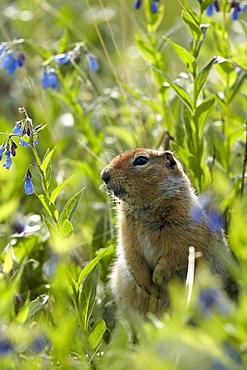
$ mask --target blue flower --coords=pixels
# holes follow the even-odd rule
[[[2,166],[5,167],[7,169],[9,169],[11,167],[12,163],[11,154],[8,148],[5,153],[6,157],[6,161],[4,165]]]
[[[70,63],[74,53],[71,51],[64,53],[55,55],[54,57],[54,61],[58,64],[62,65],[66,65]]]
[[[27,173],[24,179],[25,181],[24,186],[26,194],[31,195],[29,194],[33,194],[34,190],[34,186],[31,180],[32,176],[32,175],[29,169],[28,169]]]
[[[43,88],[46,88],[57,89],[59,85],[58,77],[54,69],[50,69],[52,70],[45,70],[42,77],[41,83]]]
[[[142,3],[142,1],[140,0],[136,0],[134,4],[133,5],[134,10],[135,9],[139,9]]]
[[[50,342],[48,338],[43,334],[43,335],[38,336],[33,342],[32,346],[34,351],[38,353],[42,351],[48,346],[50,345]]]
[[[216,0],[208,6],[206,10],[206,15],[211,16],[212,16],[214,12],[214,8],[218,13],[220,10],[220,5],[218,0]]]
[[[21,123],[18,123],[14,128],[12,131],[15,135],[21,136],[25,134],[24,133],[21,127]],[[29,146],[29,144],[28,143],[21,139],[20,140],[20,144],[24,147]]]
[[[99,67],[99,64],[96,58],[93,54],[88,54],[86,55],[87,57],[89,68],[90,70],[94,72],[97,71],[98,71]]]
[[[160,1],[158,0],[153,0],[151,4],[151,11],[154,15],[155,14],[158,12],[159,8],[158,3],[157,5],[157,1]]]
[[[5,148],[2,144],[0,147],[0,160],[1,162],[3,155],[4,150],[5,152]]]
[[[10,340],[9,340],[5,338],[0,338],[0,355],[1,357],[7,354],[13,350],[12,344],[11,344]]]
[[[237,8],[235,7],[232,14],[232,19],[233,21],[238,20],[239,16],[239,12]]]
[[[1,67],[6,70],[7,74],[13,74],[17,68],[22,67],[24,62],[25,57],[24,54],[20,53],[15,53],[11,51],[10,51],[4,55],[1,61]]]
[[[206,11],[206,15],[208,16],[212,16],[214,12],[213,8],[213,4],[211,4],[207,7]]]

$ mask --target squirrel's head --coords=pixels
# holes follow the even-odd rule
[[[108,189],[114,193],[114,195],[128,204],[136,208],[148,207],[149,205],[154,204],[159,200],[171,198],[180,193],[182,194],[190,188],[189,181],[183,170],[179,161],[173,156],[172,152],[168,151],[163,152],[149,149],[138,148],[123,153],[114,158],[101,172],[101,178],[106,184]]]

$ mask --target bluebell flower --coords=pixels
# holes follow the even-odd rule
[[[0,341],[0,357],[4,356],[13,350],[12,344],[11,343],[9,339],[5,338],[2,338],[1,336]]]
[[[87,57],[89,68],[90,70],[94,72],[97,71],[98,71],[99,67],[99,64],[96,58],[93,54],[88,54],[86,55]]]
[[[34,186],[31,180],[32,176],[31,171],[28,169],[27,173],[24,179],[25,181],[24,186],[26,194],[31,195],[29,194],[33,194],[34,190]]]
[[[50,342],[48,338],[43,334],[39,336],[33,341],[32,347],[34,351],[38,353],[42,351],[48,346],[50,346]]]
[[[6,157],[6,161],[4,165],[2,166],[5,167],[7,169],[9,169],[11,167],[12,163],[11,154],[8,148],[5,153]]]
[[[0,147],[0,162],[2,160],[3,154],[5,150],[5,148],[2,144]]]
[[[135,9],[139,9],[141,7],[142,1],[143,0],[136,0],[133,5],[134,10]]]
[[[16,153],[17,145],[12,139],[11,149],[10,147],[10,152],[12,156],[16,156]]]
[[[238,20],[239,16],[239,13],[243,13],[246,12],[247,8],[247,6],[244,4],[242,4],[237,1],[232,1],[231,8],[233,8],[232,19],[233,21]]]
[[[215,9],[218,13],[220,11],[220,7],[219,0],[216,0],[208,6],[206,10],[206,15],[211,16],[213,15]]]
[[[227,315],[229,314],[230,306],[229,301],[226,296],[225,298],[224,296],[219,288],[205,288],[200,291],[198,296],[201,312],[204,317],[207,317],[211,315],[215,309],[223,315]]]
[[[57,89],[59,85],[58,77],[56,71],[53,69],[49,69],[51,70],[45,70],[42,77],[41,83],[43,88],[46,88]]]
[[[211,4],[207,7],[206,11],[206,15],[208,16],[212,16],[214,12],[213,8],[213,4]]]
[[[24,133],[21,127],[21,123],[18,123],[14,128],[12,131],[15,135],[21,136],[25,134]],[[24,147],[29,146],[29,144],[28,143],[21,139],[20,140],[20,144]]]
[[[6,70],[7,74],[13,74],[17,68],[22,67],[24,62],[25,57],[23,53],[14,53],[16,52],[8,51],[2,58],[1,63],[1,67]]]
[[[64,53],[55,55],[54,57],[54,61],[58,64],[62,65],[66,65],[70,63],[74,53],[71,51]]]
[[[156,3],[160,0],[152,0],[151,7],[151,11],[154,15],[155,14],[158,12],[159,8],[158,4]]]

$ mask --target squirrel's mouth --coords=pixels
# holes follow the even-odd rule
[[[116,197],[121,198],[128,193],[126,191],[123,187],[119,186],[121,185],[108,184],[107,185],[108,190],[113,193]]]

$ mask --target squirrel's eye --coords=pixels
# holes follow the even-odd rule
[[[136,166],[140,166],[144,165],[149,162],[149,158],[144,156],[139,156],[134,160],[133,165]]]

